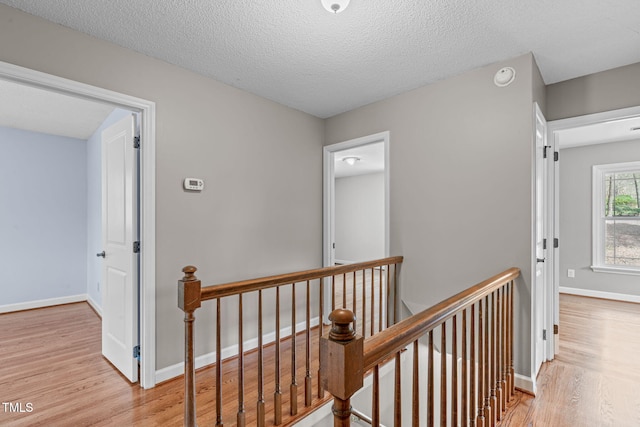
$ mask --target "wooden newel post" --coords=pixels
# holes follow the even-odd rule
[[[356,334],[352,327],[355,317],[351,311],[344,309],[337,309],[330,314],[329,319],[332,323],[332,327],[329,333],[321,338],[320,365],[321,377],[323,388],[334,396],[333,412],[334,416],[334,427],[342,427],[350,425],[351,406],[350,401],[351,396],[363,386],[363,369],[364,359],[363,350],[364,338]]]
[[[194,346],[194,337],[193,333],[195,316],[194,315],[195,310],[201,306],[201,283],[194,274],[198,269],[193,266],[187,266],[182,269],[184,276],[178,283],[178,307],[184,311],[185,315],[184,319],[185,325],[185,386],[184,409],[184,427],[196,427],[196,421],[195,375]]]

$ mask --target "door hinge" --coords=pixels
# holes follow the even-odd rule
[[[135,150],[140,148],[140,138],[139,136],[135,136],[133,142]]]
[[[140,251],[140,242],[138,241],[134,241],[133,244],[133,253],[139,253]]]
[[[543,340],[547,340],[547,332],[545,328],[543,331]]]
[[[559,248],[559,240],[558,238],[554,238],[554,248]]]
[[[559,333],[559,325],[555,324],[553,325],[554,327],[554,335],[558,335]]]
[[[554,153],[554,161],[557,161],[555,162],[559,161],[559,153],[560,152],[556,151]]]
[[[139,362],[141,357],[140,352],[140,347],[139,345],[135,345],[133,349],[133,358],[138,360]]]
[[[547,150],[552,147],[550,146],[545,145],[544,147],[543,145],[543,158],[547,159],[545,158],[549,157],[547,155]]]
[[[546,250],[547,248],[547,240],[545,237],[543,240],[543,250]]]

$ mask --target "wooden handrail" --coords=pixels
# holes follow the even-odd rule
[[[362,331],[365,336],[370,332],[365,329],[366,318],[370,315],[370,331],[372,335],[384,329],[397,319],[398,267],[403,261],[402,255],[377,260],[308,270],[203,287],[195,275],[196,267],[188,266],[183,269],[184,276],[178,283],[178,307],[184,311],[185,337],[185,426],[196,425],[194,330],[195,312],[204,300],[215,300],[216,408],[216,426],[223,426],[222,389],[222,363],[221,326],[223,306],[220,301],[226,297],[233,297],[237,302],[238,329],[237,348],[237,426],[243,426],[248,422],[246,414],[249,403],[245,398],[244,356],[243,295],[253,293],[257,294],[258,366],[256,421],[257,426],[265,426],[265,400],[263,342],[263,290],[275,289],[274,369],[275,387],[273,398],[273,423],[278,426],[284,421],[282,415],[283,397],[280,366],[281,358],[281,340],[290,340],[287,351],[291,361],[287,368],[291,378],[289,386],[289,414],[295,417],[298,413],[298,380],[296,344],[296,326],[298,321],[296,285],[306,285],[304,323],[305,346],[304,403],[306,408],[312,405],[311,348],[311,312],[312,286],[317,292],[319,325],[317,329],[318,339],[324,332],[323,317],[336,307],[336,281],[342,280],[342,307],[347,306],[347,279],[353,280],[353,293],[350,297],[352,309],[356,310],[356,281],[361,282],[362,292]],[[280,334],[281,330],[280,289],[290,287],[290,336],[282,338]],[[325,313],[324,302],[325,285],[331,285],[331,307]],[[318,399],[323,399],[324,393],[318,370]],[[318,342],[317,358],[321,349]],[[377,304],[377,319],[374,308]],[[364,308],[372,309],[365,313]],[[373,274],[377,268],[379,273]]]
[[[364,369],[368,370],[407,346],[430,330],[435,328],[459,311],[489,294],[503,285],[519,276],[521,271],[517,268],[511,268],[503,272],[473,286],[451,297],[376,334],[366,339],[364,345]]]
[[[402,256],[395,256],[377,260],[337,266],[333,266],[259,278],[214,285],[203,287],[201,290],[201,300],[207,300],[266,289],[288,284],[295,283],[358,271],[393,264],[400,264],[404,261]]]
[[[413,344],[413,422],[415,426],[419,419],[418,354],[418,340],[424,336],[428,337],[427,425],[433,425],[436,408],[434,398],[434,329],[440,329],[440,364],[439,413],[441,425],[458,424],[494,427],[501,418],[507,402],[513,394],[512,381],[513,375],[512,340],[513,286],[520,273],[519,268],[511,268],[463,291],[366,339],[356,335],[350,325],[355,319],[351,311],[343,309],[335,310],[329,318],[334,319],[331,332],[321,338],[321,363],[322,381],[326,388],[334,397],[334,427],[349,427],[350,397],[362,386],[358,384],[364,372],[372,372],[372,421],[375,426],[380,424],[380,365],[396,358],[394,422],[400,424],[402,410],[397,403],[400,398],[400,353]],[[461,389],[458,389],[458,315],[462,315]],[[471,312],[470,344],[471,352],[467,350],[467,310]],[[451,331],[451,362],[447,362],[448,335]],[[476,343],[475,336],[476,306],[478,310],[477,324],[478,338]],[[451,365],[451,382],[447,377],[447,365]],[[471,363],[471,378],[467,377],[469,363]],[[362,352],[355,351],[358,341]],[[475,363],[476,350],[478,355],[477,370]],[[471,380],[471,391],[466,383]],[[502,395],[503,383],[506,395]],[[475,401],[476,393],[478,397],[477,407]]]

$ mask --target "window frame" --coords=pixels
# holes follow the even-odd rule
[[[605,223],[607,218],[622,219],[636,218],[640,224],[640,217],[605,217],[604,206],[605,188],[604,178],[606,174],[616,173],[633,172],[640,171],[640,161],[629,162],[599,165],[593,165],[592,170],[592,260],[592,264],[591,269],[595,272],[601,272],[634,275],[640,275],[640,266],[630,266],[608,265],[605,262]]]

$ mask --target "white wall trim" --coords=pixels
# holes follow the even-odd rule
[[[73,303],[87,301],[89,295],[85,294],[76,295],[46,299],[25,302],[5,305],[0,306],[0,313],[7,313],[53,306]]]
[[[155,374],[155,379],[156,383],[166,381],[184,374],[184,362],[180,362],[159,370]],[[214,364],[216,361],[216,352],[214,351],[195,357],[195,369]],[[236,344],[223,348],[221,358],[222,360],[238,355],[238,345]],[[243,344],[243,349],[245,352],[258,348],[258,337],[247,340]],[[275,331],[267,334],[263,335],[263,345],[275,342]],[[281,341],[291,336],[291,326],[280,329]],[[306,321],[296,323],[295,329],[297,333],[304,331],[306,327]],[[311,327],[318,326],[320,318],[316,317],[309,320]]]
[[[534,395],[535,397],[536,391],[536,384],[535,380],[528,376],[522,375],[515,372],[515,387],[521,390],[523,390]]]
[[[637,303],[640,303],[640,296],[634,295],[625,294],[608,292],[575,288],[569,287],[559,286],[559,292],[563,294],[567,294],[612,300]]]
[[[102,310],[100,305],[98,305],[96,301],[89,295],[87,295],[87,302],[101,319],[102,317]]]
[[[156,164],[155,143],[155,106],[154,102],[93,86],[0,61],[0,79],[85,99],[109,104],[141,113],[141,120],[140,215],[141,254],[140,259],[140,328],[141,362],[140,385],[144,388],[152,388],[155,384],[156,336],[155,309],[155,250],[155,170]]]

